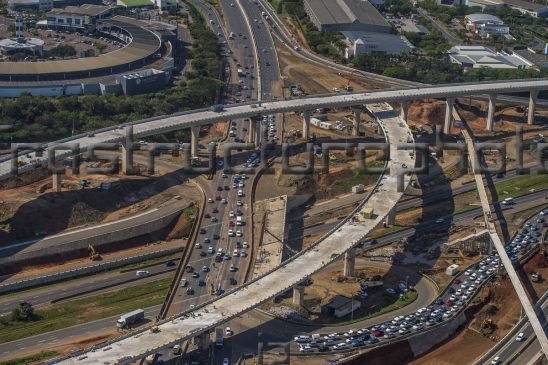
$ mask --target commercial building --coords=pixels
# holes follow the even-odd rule
[[[177,0],[117,0],[117,5],[121,7],[130,8],[157,8],[161,10],[168,10],[173,8],[177,8]]]
[[[506,6],[519,11],[523,14],[530,15],[534,17],[548,17],[548,6],[543,4],[520,0],[502,0]]]
[[[464,68],[480,68],[484,67],[488,68],[509,69],[515,69],[528,68],[533,66],[533,64],[513,55],[501,53],[497,53],[483,46],[454,46],[448,51],[448,55],[451,62],[458,64]]]
[[[480,13],[466,15],[464,19],[465,25],[467,29],[483,38],[487,38],[491,36],[504,36],[509,34],[509,27],[499,18],[493,15]]]
[[[304,6],[305,10],[313,24],[321,31],[365,31],[372,32],[389,33],[392,29],[390,25],[373,5],[369,1],[355,0],[304,0]]]
[[[345,57],[348,58],[360,54],[374,53],[397,54],[408,51],[414,48],[412,44],[402,35],[368,32],[354,32],[348,31],[346,32],[342,32],[346,39],[348,46],[345,51]]]
[[[466,0],[464,4],[467,6],[472,7],[479,7],[483,10],[495,10],[501,8],[506,5],[500,0]]]
[[[111,17],[112,13],[111,8],[106,6],[85,4],[80,6],[69,6],[63,9],[53,9],[46,14],[46,26],[53,28],[68,28],[95,29],[96,21],[99,20]]]
[[[360,301],[341,295],[336,295],[327,303],[322,306],[321,310],[322,314],[327,315],[333,315],[337,318],[343,317],[359,309],[361,305]]]
[[[54,0],[8,0],[8,9],[15,11],[27,11],[31,10],[40,11],[47,11],[51,10],[54,6]]]

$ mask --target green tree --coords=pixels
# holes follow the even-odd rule
[[[51,54],[57,57],[65,58],[67,57],[71,57],[76,55],[76,51],[75,48],[69,45],[59,45],[50,50]]]
[[[101,43],[97,43],[95,46],[101,55],[107,48],[107,46],[106,45]]]

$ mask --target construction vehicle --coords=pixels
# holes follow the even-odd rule
[[[532,281],[536,283],[541,282],[542,280],[542,278],[541,273],[537,272],[536,272],[532,274]]]
[[[153,325],[150,330],[152,334],[153,333],[157,333],[161,331],[160,330],[158,326],[157,325]]]
[[[97,252],[91,244],[88,244],[89,259],[93,261],[100,260],[101,258],[100,254]]]
[[[351,83],[353,80],[354,73],[357,71],[351,71],[353,72],[349,74],[346,85],[343,86],[344,89],[349,92],[353,91],[353,86],[352,88]]]

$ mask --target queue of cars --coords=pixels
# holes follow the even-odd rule
[[[499,255],[495,253],[484,258],[457,275],[445,292],[430,305],[406,316],[397,316],[390,321],[367,328],[355,329],[323,335],[316,334],[311,336],[304,335],[296,336],[293,341],[298,344],[299,352],[311,352],[316,350],[320,352],[341,350],[346,348],[366,346],[398,337],[419,332],[451,318],[464,307],[477,291],[502,265]],[[548,227],[548,210],[543,210],[536,216],[525,223],[510,243],[506,246],[506,250],[514,264],[518,263],[521,258],[535,247],[543,229]],[[522,332],[516,337],[516,341],[523,341],[525,336]],[[492,364],[499,364],[502,359],[498,357],[493,359]]]
[[[389,321],[369,327],[322,335],[316,334],[311,336],[305,335],[296,336],[293,341],[298,344],[299,351],[304,353],[316,351],[321,352],[342,350],[347,348],[369,346],[396,338],[419,332],[451,318],[464,307],[467,302],[472,298],[479,288],[491,275],[495,273],[501,264],[498,255],[494,254],[483,259],[457,275],[445,292],[430,305],[410,314],[398,316]]]

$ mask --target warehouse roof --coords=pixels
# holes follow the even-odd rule
[[[367,24],[383,26],[388,26],[388,24],[384,18],[370,2],[365,0],[306,0],[321,24],[344,24],[358,22],[363,24]]]
[[[497,24],[504,24],[504,23],[501,19],[496,16],[488,14],[478,13],[474,13],[476,14],[472,14],[466,15],[466,18],[471,22],[475,22],[473,23],[480,22],[487,22]]]
[[[119,27],[131,34],[132,39],[130,43],[123,48],[95,57],[64,60],[60,60],[36,62],[0,62],[0,74],[9,75],[29,75],[52,74],[59,74],[79,72],[90,72],[99,69],[108,68],[139,61],[157,52],[161,45],[161,40],[156,34],[149,30],[142,27],[136,26],[126,21],[127,17],[117,16],[110,19],[101,21],[101,24]]]

